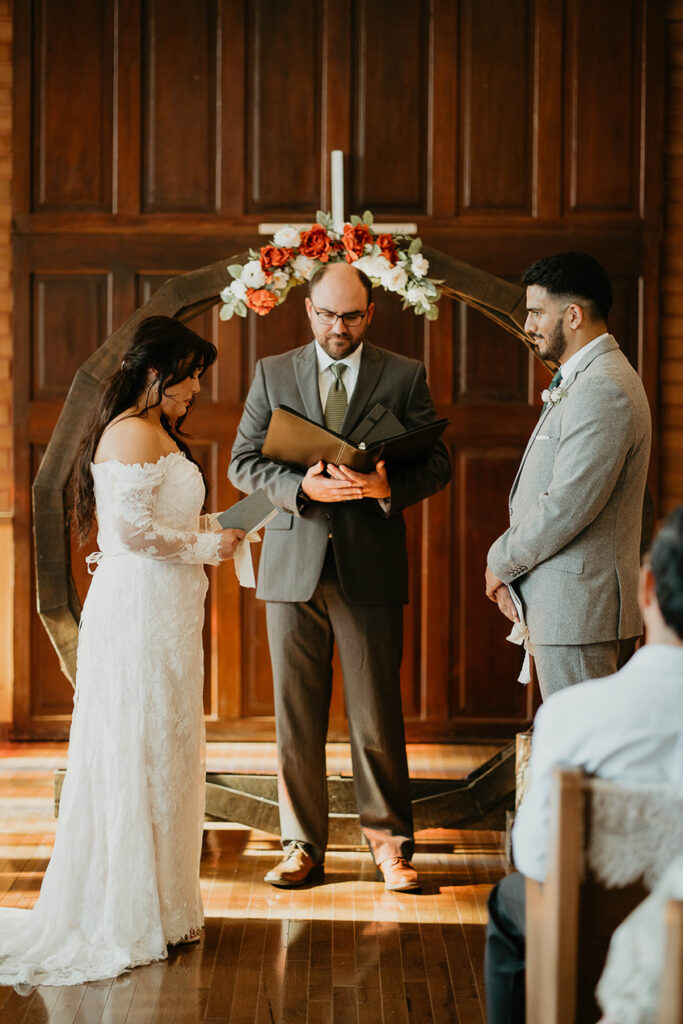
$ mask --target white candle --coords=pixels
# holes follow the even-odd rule
[[[344,221],[344,188],[343,165],[343,151],[339,150],[335,150],[331,152],[331,212],[334,229],[340,233],[343,231]]]

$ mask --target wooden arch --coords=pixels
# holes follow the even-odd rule
[[[228,282],[225,266],[230,263],[246,263],[250,257],[246,252],[169,280],[131,317],[105,340],[102,345],[77,371],[35,479],[32,490],[36,572],[37,610],[59,658],[61,669],[74,687],[80,604],[71,573],[69,539],[65,513],[65,492],[80,438],[99,395],[101,385],[115,370],[128,347],[139,322],[147,316],[165,314],[187,321],[220,302],[219,294]],[[447,297],[467,304],[498,323],[538,354],[523,329],[525,309],[523,288],[425,246],[422,251],[430,263],[430,277],[443,280],[442,291]]]

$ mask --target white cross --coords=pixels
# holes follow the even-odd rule
[[[344,155],[342,150],[332,150],[331,155],[331,212],[334,230],[341,234],[345,223],[344,214],[344,182],[343,165]],[[376,233],[405,234],[417,234],[417,225],[413,223],[374,223],[372,227]],[[258,234],[270,236],[280,229],[284,223],[260,223],[258,227]],[[311,225],[307,223],[298,223],[291,225],[300,230],[307,230]]]

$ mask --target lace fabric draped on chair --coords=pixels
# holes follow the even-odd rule
[[[623,887],[641,879],[650,890],[664,874],[683,848],[683,795],[679,789],[669,785],[624,786],[594,778],[589,789],[589,816],[587,855],[588,866],[597,879],[607,888]]]

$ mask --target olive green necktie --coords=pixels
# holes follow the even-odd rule
[[[555,388],[561,384],[562,380],[562,373],[560,367],[556,372],[552,378],[548,388],[548,393],[552,392]],[[542,414],[544,412],[549,403],[549,400],[546,400],[543,405],[541,412]]]
[[[339,362],[330,364],[329,368],[335,378],[328,391],[324,413],[325,426],[338,433],[341,429],[348,403],[347,392],[342,377],[347,368],[346,364]]]

